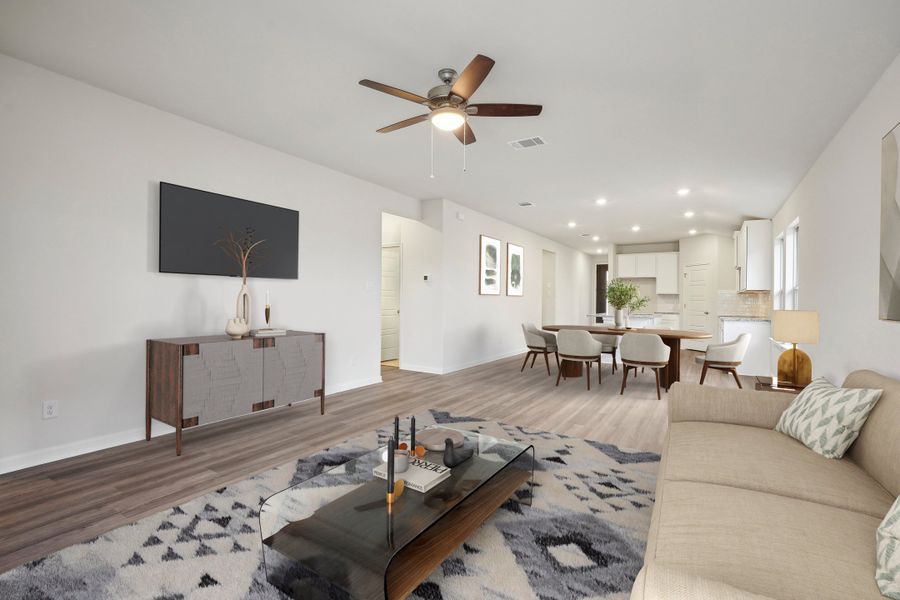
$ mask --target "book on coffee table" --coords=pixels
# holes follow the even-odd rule
[[[423,493],[428,491],[451,476],[451,468],[417,458],[412,458],[407,471],[400,473],[395,473],[395,479],[403,479],[407,488]],[[387,466],[385,462],[373,468],[373,474],[380,479],[387,479]]]

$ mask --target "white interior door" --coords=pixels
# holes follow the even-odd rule
[[[382,247],[381,303],[381,361],[399,359],[400,267],[400,250],[399,246]]]
[[[685,330],[714,333],[714,325],[711,313],[711,299],[712,285],[711,278],[712,272],[710,263],[701,263],[686,265],[684,273],[683,299],[683,313],[682,326]],[[683,340],[682,345],[685,349],[700,350],[705,351],[709,341],[703,340]]]
[[[555,253],[543,249],[542,264],[542,324],[546,325],[555,324],[555,270],[556,258]]]

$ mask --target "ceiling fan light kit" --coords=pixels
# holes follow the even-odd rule
[[[491,58],[478,54],[459,75],[453,68],[443,68],[438,71],[438,76],[442,83],[430,89],[426,97],[397,88],[366,79],[359,81],[360,85],[422,105],[429,109],[429,113],[410,118],[378,129],[378,133],[387,133],[429,120],[434,126],[444,131],[453,131],[459,141],[465,145],[473,143],[477,140],[468,122],[468,117],[511,117],[538,116],[543,108],[539,105],[499,103],[487,104],[468,104],[469,99],[482,83],[495,64]]]

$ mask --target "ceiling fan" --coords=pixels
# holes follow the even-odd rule
[[[377,133],[387,133],[419,123],[430,120],[435,127],[445,131],[452,131],[463,144],[467,145],[475,142],[476,138],[467,121],[467,117],[509,117],[535,116],[541,114],[542,105],[500,103],[478,104],[468,104],[470,98],[482,83],[495,64],[491,58],[478,54],[467,66],[460,75],[452,68],[439,69],[438,76],[443,83],[431,89],[425,97],[390,86],[366,79],[359,81],[360,85],[425,106],[430,109],[429,113],[410,118],[379,129]]]

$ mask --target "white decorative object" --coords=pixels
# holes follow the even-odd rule
[[[236,314],[235,318],[244,322],[249,329],[251,321],[251,299],[247,285],[246,286],[246,279],[239,292],[236,303]]]
[[[247,335],[250,331],[250,327],[248,323],[242,319],[236,318],[228,320],[225,330],[228,335],[233,339],[237,340]]]
[[[614,323],[617,328],[621,328],[627,325],[626,318],[624,309],[615,309]]]

